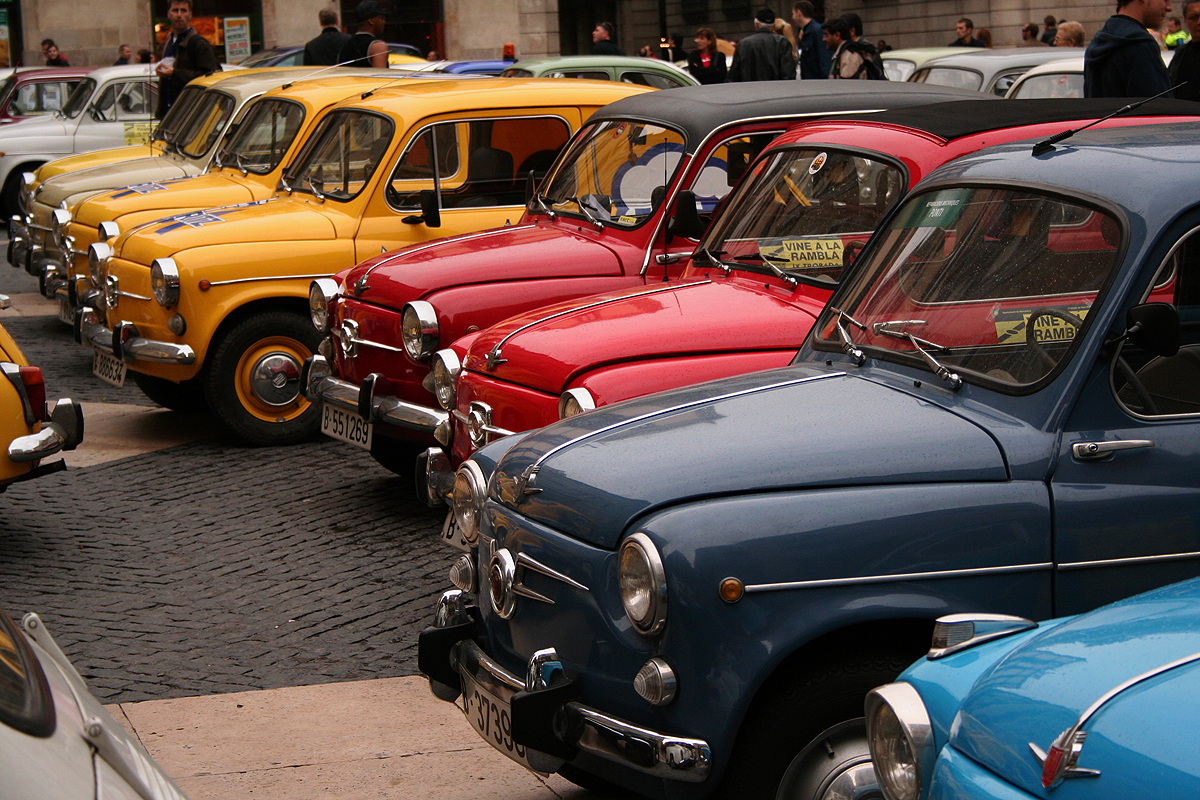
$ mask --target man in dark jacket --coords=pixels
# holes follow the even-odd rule
[[[1172,85],[1179,87],[1174,90],[1174,98],[1200,101],[1200,0],[1187,0],[1183,8],[1185,24],[1193,38],[1178,47],[1171,62],[1169,71]],[[1186,81],[1182,87],[1178,85]]]
[[[155,69],[160,77],[160,86],[158,118],[164,117],[183,87],[193,79],[221,69],[211,45],[191,27],[192,11],[192,0],[171,0],[168,12],[168,17],[172,32],[163,51],[163,59]]]
[[[305,44],[302,65],[325,66],[331,66],[337,64],[337,57],[342,47],[351,37],[337,28],[337,13],[332,9],[325,8],[319,12],[318,18],[323,30],[319,35]]]
[[[609,22],[604,21],[597,23],[592,33],[593,44],[592,55],[606,55],[625,56],[624,51],[615,43],[615,26]]]
[[[793,6],[792,19],[798,40],[799,62],[799,79],[824,79],[828,77],[831,65],[831,54],[824,42],[823,27],[814,19],[815,9],[811,0],[796,0]]]
[[[1157,41],[1147,32],[1147,28],[1156,29],[1161,26],[1164,15],[1171,9],[1169,0],[1118,0],[1118,10],[1095,35],[1085,51],[1084,74],[1084,97],[1151,97],[1171,88],[1170,77],[1162,59]]]
[[[728,72],[728,81],[741,82],[767,80],[790,80],[795,78],[795,62],[790,44],[786,38],[773,32],[775,16],[771,9],[765,8],[757,13],[754,21],[755,33],[737,42],[732,63]]]

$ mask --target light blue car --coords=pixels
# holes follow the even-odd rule
[[[910,800],[1047,798],[1105,800],[1152,796],[1158,800],[1200,797],[1200,754],[1192,734],[1200,705],[1200,579],[1195,579],[1136,596],[1083,615],[1038,624],[1012,616],[958,614],[938,620],[930,654],[907,669],[896,681],[868,694],[866,712],[871,752],[886,800]]]

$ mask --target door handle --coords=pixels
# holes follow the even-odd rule
[[[1081,460],[1098,460],[1110,457],[1114,453],[1118,451],[1155,447],[1154,441],[1148,440],[1117,440],[1102,442],[1080,442],[1072,445],[1072,453],[1075,458]]]

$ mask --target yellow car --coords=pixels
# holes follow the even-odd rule
[[[80,341],[93,347],[93,374],[121,386],[128,373],[155,378],[152,399],[168,407],[194,406],[200,394],[229,430],[252,443],[294,443],[317,432],[317,410],[300,393],[300,367],[320,342],[309,316],[309,284],[390,249],[517,221],[524,211],[523,177],[545,169],[568,139],[592,113],[611,101],[649,89],[622,83],[489,78],[408,81],[350,98],[331,109],[280,180],[281,190],[268,199],[164,218],[89,248],[89,271],[102,288],[95,307],[82,307],[76,319]]]
[[[60,319],[70,324],[80,303],[94,306],[96,287],[89,277],[87,251],[92,243],[112,239],[119,233],[169,214],[260,200],[274,195],[283,170],[322,119],[325,112],[340,101],[396,80],[367,70],[357,70],[349,75],[340,70],[338,75],[294,83],[268,91],[249,105],[235,132],[218,149],[207,172],[198,176],[129,185],[88,197],[72,208],[65,239],[73,243],[74,260],[69,270],[56,263],[44,281],[46,296],[58,296]]]
[[[5,458],[0,458],[0,492],[12,483],[38,477],[65,469],[65,464],[61,459],[42,466],[40,460],[64,450],[74,450],[81,441],[83,434],[83,414],[78,403],[67,398],[59,399],[51,406],[47,403],[46,392],[41,370],[28,364],[15,342],[4,328],[0,325],[0,370],[5,380],[0,380],[0,443],[6,443]],[[0,295],[0,308],[10,307],[9,298]]]

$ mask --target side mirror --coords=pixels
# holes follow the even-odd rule
[[[1175,306],[1167,303],[1153,302],[1135,306],[1128,311],[1125,338],[1143,350],[1158,356],[1171,357],[1178,353],[1181,342],[1181,330],[1179,314]]]
[[[528,207],[533,199],[536,189],[536,184],[534,170],[530,170],[526,176],[524,191],[525,201],[525,205]]]
[[[668,224],[668,231],[673,235],[694,239],[699,239],[704,233],[706,226],[700,217],[696,207],[696,197],[694,191],[684,190],[678,193],[674,213]]]
[[[406,224],[424,224],[430,228],[440,228],[440,211],[437,193],[433,190],[422,190],[419,194],[419,199],[421,211],[421,215],[411,215],[403,218],[402,222]]]

